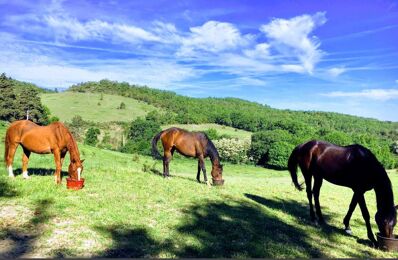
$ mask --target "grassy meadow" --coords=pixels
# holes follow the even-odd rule
[[[275,258],[342,257],[398,257],[398,253],[388,253],[370,247],[367,239],[365,225],[358,207],[354,213],[351,222],[353,236],[344,235],[342,222],[352,195],[351,190],[325,182],[321,190],[321,204],[328,225],[323,227],[313,225],[309,220],[308,205],[305,192],[300,192],[294,189],[287,171],[277,171],[251,166],[225,164],[224,169],[225,186],[221,187],[209,187],[195,181],[197,162],[192,159],[175,159],[170,163],[171,178],[165,180],[160,174],[163,164],[149,157],[117,153],[79,144],[82,158],[86,159],[83,175],[86,181],[84,189],[77,191],[66,190],[65,176],[61,186],[55,186],[53,177],[54,163],[52,155],[41,155],[32,154],[29,166],[31,179],[23,180],[21,174],[21,148],[17,153],[14,164],[17,177],[13,179],[8,178],[3,161],[3,152],[0,153],[1,168],[0,181],[0,257],[171,257],[271,257]],[[374,233],[376,228],[373,216],[376,209],[374,192],[367,192],[366,197]],[[3,142],[5,127],[0,127],[0,151],[5,150]],[[398,186],[398,175],[391,172],[390,176],[394,186]],[[67,157],[62,171],[67,171],[68,161]],[[207,160],[206,165],[209,172],[212,166]]]
[[[49,93],[41,94],[41,100],[50,110],[53,116],[59,117],[61,121],[70,121],[74,116],[79,115],[86,121],[102,122],[117,121],[131,121],[138,117],[142,117],[152,110],[160,110],[153,106],[141,101],[130,98],[114,95],[102,94],[102,101],[101,98],[101,94],[97,93],[61,92],[63,93]],[[126,105],[126,109],[118,109],[118,108],[122,102]]]

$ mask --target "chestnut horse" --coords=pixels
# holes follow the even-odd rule
[[[393,193],[391,183],[386,171],[369,149],[357,144],[342,147],[326,142],[313,140],[297,146],[291,154],[288,163],[288,167],[294,184],[297,189],[302,190],[301,186],[297,180],[297,165],[299,165],[305,180],[307,196],[309,201],[311,219],[315,221],[315,216],[312,203],[312,195],[314,195],[315,207],[319,222],[324,222],[319,202],[320,188],[324,179],[334,184],[348,187],[352,189],[354,193],[347,213],[343,221],[347,233],[352,234],[349,224],[352,214],[357,204],[359,204],[363,217],[366,223],[368,237],[376,246],[377,244],[371,229],[370,220],[370,216],[365,202],[364,193],[372,189],[375,190],[377,205],[377,211],[375,218],[380,234],[385,237],[393,237],[393,229],[396,224],[396,209],[394,205]],[[314,185],[311,191],[312,176],[314,179]]]
[[[161,156],[157,148],[157,142],[161,139],[164,151],[163,162],[163,177],[169,177],[169,164],[176,149],[181,154],[185,156],[198,158],[198,164],[197,181],[200,182],[200,171],[202,170],[206,184],[210,185],[207,178],[204,159],[209,156],[212,163],[212,169],[211,173],[213,182],[213,185],[222,185],[224,182],[222,175],[223,168],[221,164],[218,152],[211,140],[203,133],[199,132],[191,132],[174,127],[162,131],[155,136],[152,141],[152,153],[154,158],[161,159]]]
[[[59,185],[61,182],[61,172],[63,161],[68,150],[70,154],[70,164],[68,170],[68,175],[73,179],[79,179],[84,167],[82,164],[84,160],[80,160],[79,150],[75,141],[72,135],[66,127],[62,123],[58,122],[53,123],[47,126],[40,126],[28,120],[20,120],[12,123],[7,130],[5,140],[5,161],[10,177],[14,177],[12,166],[15,153],[18,145],[21,145],[23,149],[22,168],[24,179],[29,178],[27,169],[30,153],[45,154],[53,153],[56,166],[55,177],[55,182]]]

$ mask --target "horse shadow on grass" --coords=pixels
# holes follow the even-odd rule
[[[44,176],[54,175],[55,171],[55,169],[51,168],[28,168],[28,173],[29,175]],[[15,168],[14,174],[17,175],[21,175],[22,173],[22,169],[20,168],[16,169]],[[63,177],[68,176],[68,172],[66,171],[61,171],[61,176]]]
[[[197,178],[193,178],[182,176],[175,175],[171,175],[168,177],[165,178],[176,178],[186,180],[197,183],[199,182],[195,179]],[[162,172],[161,172],[157,169],[152,169],[148,170],[153,174],[156,175],[163,177],[164,177]],[[207,184],[203,181],[202,181],[199,183],[205,184]]]
[[[35,242],[40,236],[43,232],[44,226],[43,224],[49,220],[53,216],[48,213],[48,209],[53,202],[52,200],[44,199],[36,202],[35,209],[33,213],[33,217],[25,224],[21,227],[16,228],[11,226],[2,229],[0,235],[0,241],[3,240],[4,244],[0,244],[0,258],[8,259],[26,257],[26,255],[33,251],[33,246]],[[25,216],[18,216],[21,217],[27,217]]]
[[[153,238],[145,227],[133,228],[126,226],[96,227],[102,232],[113,238],[113,244],[96,257],[159,257],[165,255],[173,257],[222,258],[241,257],[321,257],[322,253],[311,243],[309,237],[299,229],[270,214],[266,214],[258,204],[245,200],[228,200],[228,202],[212,201],[197,205],[193,205],[183,210],[183,216],[182,223],[175,228],[160,241]]]
[[[0,178],[0,197],[4,197],[8,198],[13,197],[18,195],[18,193],[4,178]]]
[[[330,240],[332,235],[338,234],[356,239],[357,243],[361,244],[369,248],[373,246],[372,242],[366,238],[360,238],[354,234],[350,235],[346,233],[344,229],[329,225],[327,222],[332,218],[338,218],[337,214],[330,213],[326,214],[323,210],[323,216],[326,222],[326,223],[320,225],[311,221],[310,220],[309,208],[308,204],[303,205],[295,201],[289,200],[279,199],[273,200],[264,198],[256,195],[250,194],[243,194],[248,198],[268,208],[276,210],[282,210],[288,214],[295,217],[297,219],[304,225],[314,225],[320,229],[320,232],[323,232]],[[356,221],[365,228],[365,223],[354,220]],[[343,228],[343,222],[341,225]],[[358,257],[356,254],[354,257]],[[341,218],[341,223],[343,220]]]

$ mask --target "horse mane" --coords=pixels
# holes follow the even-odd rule
[[[210,158],[210,159],[213,164],[218,162],[219,165],[220,163],[220,157],[218,152],[214,144],[208,137],[206,134],[204,134],[207,140],[206,153]]]
[[[73,136],[69,130],[64,126],[63,126],[66,132],[68,137],[69,137],[67,141],[67,148],[70,154],[70,160],[74,162],[80,161],[80,156],[77,144]]]
[[[365,147],[361,145],[353,145],[350,147],[356,148],[359,153],[365,153],[365,160],[372,163],[370,171],[373,171],[376,177],[374,185],[374,189],[376,194],[376,199],[377,207],[378,211],[390,210],[394,205],[394,198],[393,194],[392,185],[387,173],[383,166],[376,157],[370,150]]]

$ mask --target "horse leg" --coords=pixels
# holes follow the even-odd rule
[[[53,151],[55,163],[56,164],[55,179],[56,184],[61,184],[61,167],[62,169],[61,162],[61,157],[60,152],[59,150],[55,150]]]
[[[28,176],[28,171],[27,171],[29,159],[31,152],[29,150],[25,149],[23,149],[22,164],[23,178],[26,179],[30,178],[29,174]]]
[[[351,202],[349,206],[348,212],[347,213],[343,220],[343,222],[345,226],[345,232],[351,235],[352,233],[351,229],[349,225],[350,219],[354,210],[355,210],[356,206],[358,202],[357,199],[355,191],[354,193]]]
[[[313,191],[316,213],[318,217],[318,221],[323,224],[325,223],[321,210],[319,201],[320,189],[322,185],[323,179],[320,177],[315,178],[314,176],[314,184]]]
[[[168,177],[170,176],[169,171],[169,164],[171,160],[172,156],[170,151],[166,151],[164,152],[163,165],[163,175],[164,177]]]
[[[303,171],[303,175],[305,179],[306,186],[306,190],[307,196],[309,202],[310,212],[311,221],[315,222],[315,215],[312,202],[312,189],[311,191],[312,185],[312,177],[310,173],[306,171]]]
[[[362,214],[363,217],[365,221],[367,229],[367,233],[368,237],[375,246],[377,245],[377,242],[373,234],[370,223],[370,217],[366,204],[364,197],[364,196],[363,192],[362,194],[358,196],[358,203],[360,207]]]
[[[201,172],[200,160],[198,160],[198,164],[197,177],[196,178],[199,183],[200,183],[200,170]]]
[[[66,155],[66,150],[65,152],[61,152],[60,158],[61,157],[60,159],[61,161],[61,169]]]
[[[14,177],[13,170],[12,166],[16,150],[18,146],[18,143],[14,144],[9,144],[6,159],[5,157],[6,162],[6,166],[8,171],[9,177],[15,178]]]
[[[205,166],[204,159],[203,155],[200,155],[199,158],[199,163],[200,167],[202,170],[204,176],[204,180],[207,185],[210,186],[210,183],[207,178],[206,170]]]

